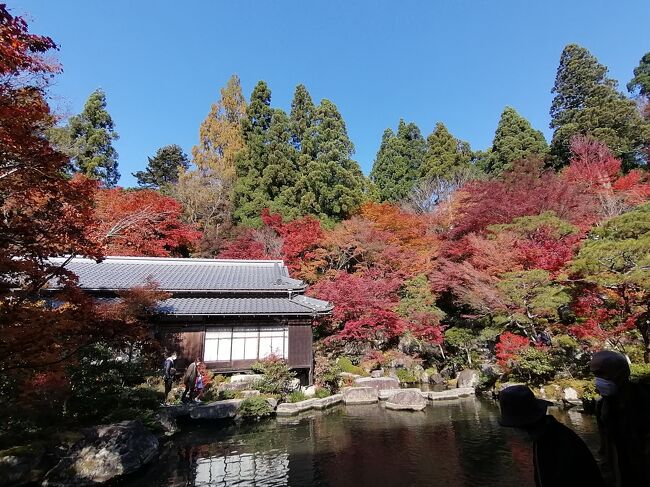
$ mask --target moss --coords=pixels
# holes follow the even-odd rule
[[[397,369],[396,374],[398,378],[401,383],[414,383],[419,382],[419,379],[411,372],[405,369]]]
[[[337,366],[338,365],[342,372],[345,372],[362,376],[366,376],[369,375],[364,369],[358,366],[353,365],[351,360],[347,357],[340,357],[337,362]]]

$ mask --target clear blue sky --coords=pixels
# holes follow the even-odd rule
[[[10,10],[27,16],[34,32],[50,35],[61,47],[59,58],[65,68],[51,89],[57,103],[69,114],[79,113],[88,94],[100,86],[107,93],[108,107],[121,138],[116,144],[123,186],[135,185],[131,172],[144,168],[148,157],[164,144],[179,143],[189,154],[198,137],[198,128],[225,82],[234,72],[240,76],[247,98],[258,79],[266,80],[272,91],[272,104],[288,110],[295,86],[304,83],[316,101],[328,97],[341,109],[356,149],[356,158],[366,174],[370,171],[384,128],[396,126],[400,117],[417,123],[426,137],[437,121],[443,121],[457,137],[469,141],[475,150],[489,147],[502,108],[510,104],[548,136],[550,95],[561,50],[568,42],[584,45],[604,64],[623,89],[642,55],[650,49],[650,0],[614,2],[610,0],[420,0],[218,1],[118,0],[9,0]]]

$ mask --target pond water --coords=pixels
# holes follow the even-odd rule
[[[130,486],[371,486],[486,486],[532,487],[532,447],[525,435],[498,424],[498,409],[495,402],[474,397],[431,404],[422,412],[403,412],[387,410],[380,405],[339,406],[327,411],[309,413],[300,417],[272,419],[253,424],[215,423],[192,424],[165,446],[158,461],[136,477],[123,484]],[[551,412],[563,422],[580,434],[594,451],[597,445],[597,433],[594,418],[575,412]]]

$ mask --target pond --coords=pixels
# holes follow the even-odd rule
[[[133,486],[233,486],[237,485],[276,486],[476,486],[487,487],[494,486],[533,487],[532,447],[525,435],[498,425],[498,408],[494,402],[474,397],[431,404],[422,412],[403,412],[386,410],[380,405],[339,406],[328,411],[310,413],[300,417],[272,419],[253,424],[211,423],[193,424],[167,444],[158,460],[145,471],[122,485]],[[597,445],[597,432],[594,418],[574,411],[566,412],[552,411],[556,417],[580,434],[594,451]]]

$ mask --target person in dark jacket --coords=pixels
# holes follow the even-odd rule
[[[630,369],[628,360],[624,355],[611,351],[602,351],[595,353],[589,365],[595,376],[595,386],[601,397],[596,406],[596,414],[601,437],[601,454],[605,459],[607,470],[615,487],[650,486],[650,394],[644,386],[630,382]]]
[[[184,403],[189,402],[194,402],[195,387],[196,379],[198,372],[198,365],[201,359],[197,357],[187,368],[183,378],[185,389],[180,400]],[[188,394],[189,396],[189,401],[188,400]]]
[[[170,391],[171,391],[176,372],[174,365],[177,355],[174,351],[170,356],[165,359],[163,370],[163,375],[165,390],[165,397],[164,401],[167,405],[167,399]]]
[[[577,486],[604,487],[605,485],[597,464],[589,449],[580,437],[569,428],[560,423],[553,417],[546,414],[548,402],[536,398],[530,389],[522,384],[505,388],[499,395],[501,415],[499,422],[502,426],[524,429],[533,440],[533,457],[535,484],[538,487],[573,487]]]

